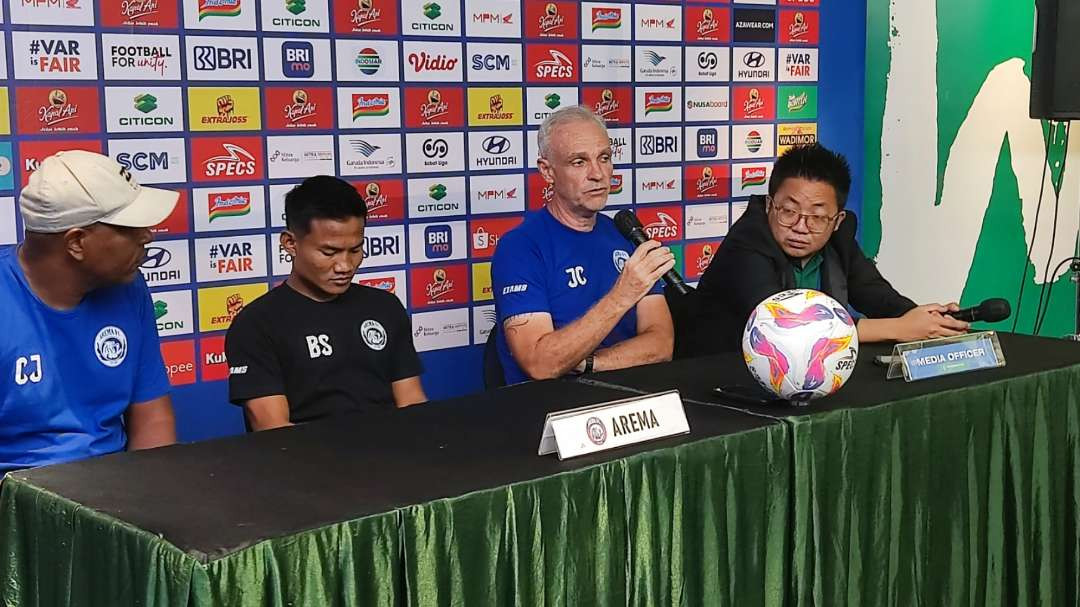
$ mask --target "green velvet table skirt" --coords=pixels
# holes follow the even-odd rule
[[[257,605],[261,606],[396,605],[628,605],[1009,606],[1080,605],[1080,365],[864,408],[797,416],[768,427],[647,452],[563,474],[423,504],[259,543],[213,561],[183,553],[163,540],[14,478],[0,484],[0,591],[4,605]]]
[[[1029,605],[1075,607],[1080,604],[1080,369],[1075,366],[929,395],[865,409],[851,409],[793,418],[794,474],[794,548],[792,605],[900,606],[931,605],[1023,607]]]
[[[787,426],[778,423],[758,430],[717,437],[653,451],[554,476],[409,507],[262,542],[210,562],[183,553],[161,539],[11,477],[0,484],[0,579],[4,605],[37,606],[82,605],[106,606],[133,605],[383,606],[402,605],[782,605],[790,573],[790,452]]]

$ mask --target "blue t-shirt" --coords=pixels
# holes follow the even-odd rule
[[[507,383],[517,383],[530,379],[511,356],[502,328],[507,318],[526,313],[546,312],[551,315],[554,328],[558,330],[580,318],[599,300],[611,290],[634,248],[618,231],[612,219],[602,214],[597,214],[595,227],[589,232],[580,232],[563,225],[544,208],[529,215],[522,224],[500,239],[492,263],[492,282],[497,316],[496,329],[497,348]],[[632,307],[601,342],[600,347],[608,347],[635,336],[637,332],[636,310]],[[650,293],[662,293],[662,287],[658,281]]]
[[[0,438],[0,474],[13,469],[65,462],[123,450],[127,445],[123,415],[130,405],[164,396],[170,390],[158,342],[152,304],[141,274],[131,283],[98,289],[86,295],[76,308],[64,312],[44,304],[29,287],[13,247],[0,250]]]

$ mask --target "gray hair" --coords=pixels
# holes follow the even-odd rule
[[[546,158],[548,157],[551,134],[555,129],[564,124],[575,122],[594,122],[604,133],[606,137],[608,135],[605,121],[584,105],[566,106],[549,115],[542,123],[537,134],[537,140],[540,156]]]

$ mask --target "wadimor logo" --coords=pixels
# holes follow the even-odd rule
[[[180,53],[178,36],[153,36],[104,33],[102,39],[105,77],[109,79],[126,80],[180,80]]]
[[[96,42],[93,34],[52,34],[41,32],[12,32],[13,57],[15,58],[15,77],[21,79],[50,79],[54,80],[97,79],[97,65]]]
[[[186,38],[188,78],[194,80],[259,80],[259,73],[257,39],[236,37],[222,38],[190,36]]]

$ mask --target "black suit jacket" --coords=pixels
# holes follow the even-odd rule
[[[682,326],[677,328],[677,354],[683,356],[740,350],[743,328],[753,309],[765,298],[795,286],[792,263],[774,239],[768,225],[763,196],[754,196],[742,217],[733,225],[701,279],[697,291],[682,303]],[[822,290],[841,303],[870,318],[890,318],[900,316],[916,306],[914,302],[897,292],[864,254],[856,241],[857,217],[849,211],[839,227],[823,249]]]

